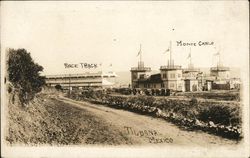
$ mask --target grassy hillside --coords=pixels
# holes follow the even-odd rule
[[[43,92],[36,96],[35,99],[25,106],[23,106],[18,102],[18,98],[16,96],[14,102],[11,101],[8,105],[7,125],[8,125],[5,137],[7,144],[14,145],[58,145],[97,144],[108,145],[131,144],[130,140],[114,127],[91,113],[85,110],[75,107],[63,102],[56,99],[56,92],[51,93],[47,93]]]

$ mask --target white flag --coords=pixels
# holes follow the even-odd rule
[[[141,50],[140,50],[137,55],[138,57],[141,53]]]
[[[170,51],[170,48],[166,49],[168,50],[165,50],[163,54],[164,54]]]
[[[137,55],[138,56],[142,53],[141,50],[141,43],[140,45],[140,49]]]
[[[220,52],[218,52],[213,55],[217,56],[220,55]]]
[[[220,55],[220,46],[217,52],[217,53],[214,54],[214,56],[216,56]],[[215,50],[218,48],[214,47]]]
[[[191,58],[191,54],[190,52],[187,58],[187,59]]]

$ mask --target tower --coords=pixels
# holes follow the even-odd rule
[[[172,58],[172,43],[170,40],[169,49],[167,49],[167,52],[169,52],[169,60],[167,60],[167,66],[162,66],[160,67],[161,77],[163,81],[164,87],[165,88],[174,90],[178,91],[182,91],[183,89],[182,73],[182,69],[181,66],[177,65],[174,65],[174,60]]]
[[[188,62],[188,67],[185,69],[183,69],[184,88],[184,91],[201,91],[202,89],[202,77],[199,69],[195,68],[194,67],[193,63],[192,63],[191,46],[190,49],[188,57],[187,56]]]
[[[150,67],[144,67],[144,62],[142,60],[142,49],[140,44],[140,49],[137,55],[137,57],[139,56],[138,66],[136,67],[132,67],[130,71],[131,71],[131,84],[132,88],[142,88],[143,86],[144,85],[140,84],[140,81],[146,80],[150,75],[151,69]]]
[[[217,61],[216,66],[210,68],[210,76],[214,76],[215,77],[215,81],[216,80],[226,81],[230,79],[230,68],[228,67],[223,66],[222,62],[221,61],[221,54],[219,50],[216,54],[213,55],[217,58]]]

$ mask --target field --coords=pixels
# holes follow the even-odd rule
[[[178,93],[175,95],[180,96],[193,97],[197,98],[210,99],[222,100],[233,101],[240,101],[240,92],[237,90],[229,90],[231,91],[225,90],[214,90],[212,91],[195,92],[192,92]]]

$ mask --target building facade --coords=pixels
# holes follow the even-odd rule
[[[210,76],[214,76],[215,78],[215,80],[220,80],[229,81],[230,77],[230,71],[229,67],[219,66],[215,67],[211,67],[210,70]]]
[[[163,81],[163,87],[161,88],[171,89],[177,91],[183,91],[183,86],[182,71],[181,66],[175,65],[170,65],[166,66],[161,66],[160,69],[161,77]]]
[[[182,71],[184,83],[184,87],[183,91],[202,91],[203,88],[202,88],[204,85],[202,79],[202,73],[200,73],[200,70],[192,67],[190,67],[186,69],[182,69],[184,70]]]

